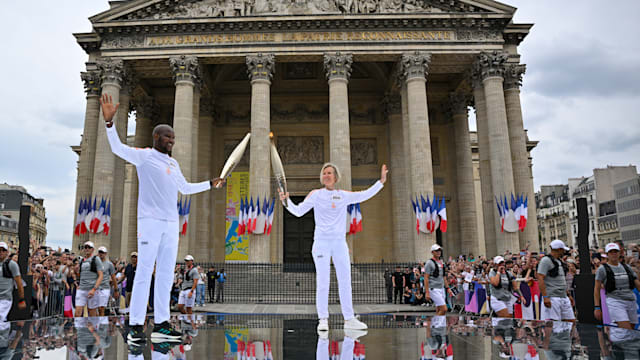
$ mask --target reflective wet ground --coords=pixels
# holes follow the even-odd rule
[[[309,315],[245,315],[201,314],[189,316],[173,316],[171,322],[184,334],[180,343],[152,343],[150,339],[141,347],[126,346],[127,329],[125,316],[76,319],[51,319],[0,324],[0,359],[208,359],[249,360],[312,359],[320,360],[405,359],[588,359],[640,359],[640,331],[557,322],[544,322],[461,316],[403,315],[378,314],[360,316],[369,326],[369,331],[346,331],[342,329],[342,318],[337,316],[330,319],[330,331],[324,336],[316,332],[316,319]],[[146,326],[148,334],[154,325],[150,320]]]

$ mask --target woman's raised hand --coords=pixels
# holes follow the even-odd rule
[[[386,164],[383,164],[381,168],[381,174],[380,181],[383,185],[386,181],[388,170]]]

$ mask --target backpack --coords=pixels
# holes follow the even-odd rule
[[[97,273],[97,268],[96,257],[95,255],[91,257],[90,271],[96,273]],[[82,270],[82,266],[85,260],[83,258],[80,263],[80,271]]]
[[[192,266],[192,268],[185,271],[184,280],[185,281],[191,281],[192,279],[190,275],[190,273],[193,268]]]
[[[511,292],[513,291],[512,278],[508,271],[505,271],[508,281],[508,288],[509,292]],[[497,286],[494,286],[494,288],[499,289],[503,288],[502,287],[502,279]]]
[[[552,262],[555,266],[550,270],[549,271],[547,275],[551,277],[557,277],[559,274],[559,266],[558,262],[562,265],[565,276],[568,272],[568,267],[565,263],[560,260],[556,261],[551,255],[546,255]]]
[[[440,276],[438,264],[433,258],[429,260],[432,261],[434,263],[435,269],[430,275],[436,278]],[[446,265],[443,261],[443,272],[446,272]]]
[[[10,268],[9,265],[10,259],[6,259],[2,264],[3,277],[6,278],[13,279],[12,273]]]
[[[606,277],[605,290],[607,294],[616,290],[615,276],[611,267],[607,264],[602,264],[605,268],[607,279]],[[625,264],[621,263],[627,274],[629,283],[629,288],[634,290],[635,286],[634,281],[635,281],[635,277],[628,266]]]

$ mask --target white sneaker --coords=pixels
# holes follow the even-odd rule
[[[345,336],[350,338],[354,340],[354,341],[358,341],[359,338],[364,336],[367,335],[368,331],[366,330],[359,330],[349,329],[345,329],[344,332]]]
[[[317,331],[327,331],[329,330],[328,319],[324,318],[320,319],[317,327]]]
[[[344,329],[359,330],[364,330],[368,329],[367,325],[356,318],[351,318],[353,319],[346,320],[344,325]]]

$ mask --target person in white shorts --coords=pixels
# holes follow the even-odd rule
[[[434,244],[431,248],[432,258],[425,264],[425,273],[429,276],[425,276],[424,283],[425,281],[425,299],[431,299],[436,306],[436,315],[445,315],[447,308],[445,294],[444,290],[445,286],[444,282],[445,268],[443,261],[441,260],[442,254],[442,249],[438,244]],[[447,286],[447,291],[452,295],[451,291]]]
[[[7,322],[7,316],[13,304],[13,295],[14,283],[18,291],[18,308],[22,310],[26,309],[26,305],[24,297],[24,290],[19,267],[17,263],[9,258],[8,245],[4,242],[0,242],[0,270],[2,272],[0,275],[0,322]]]
[[[197,284],[198,284],[200,277],[198,270],[193,264],[194,259],[192,255],[188,255],[184,258],[186,267],[181,284],[181,290],[179,295],[178,308],[181,313],[186,314],[192,314],[192,310],[195,304]]]
[[[348,246],[346,242],[347,219],[347,206],[368,200],[382,189],[388,172],[386,165],[382,164],[380,180],[366,190],[358,192],[353,192],[337,189],[336,184],[340,179],[340,173],[336,165],[327,162],[321,169],[320,179],[325,188],[312,190],[302,203],[296,205],[289,198],[289,194],[280,192],[280,201],[287,201],[287,210],[295,216],[300,217],[314,208],[314,219],[315,223],[314,240],[312,247],[312,255],[316,270],[316,304],[319,320],[317,331],[328,331],[328,299],[330,284],[330,265],[332,259],[336,272],[340,301],[343,316],[345,329],[364,330],[367,326],[356,318],[353,311],[351,281],[351,268]]]
[[[551,254],[543,257],[538,266],[537,276],[540,292],[543,298],[544,305],[541,310],[541,320],[559,320],[575,322],[575,316],[573,308],[574,301],[568,292],[566,280],[565,276],[566,274],[565,264],[560,259],[569,248],[565,245],[563,241],[557,239],[550,242]]]
[[[93,317],[98,315],[98,311],[100,296],[98,290],[101,284],[103,277],[103,265],[101,259],[97,256],[93,255],[94,249],[94,244],[90,241],[84,242],[84,257],[80,264],[80,277],[75,299],[76,306],[75,317],[82,317],[86,305],[88,309],[88,316]]]
[[[637,275],[628,265],[620,263],[620,248],[618,244],[614,243],[608,243],[605,248],[607,255],[608,262],[603,264],[597,269],[595,277],[594,298],[594,302],[595,306],[594,315],[599,321],[602,321],[601,301],[601,289],[604,288],[606,293],[606,303],[612,323],[620,328],[629,329],[633,329],[638,322],[637,306],[636,297],[633,291],[634,287],[640,290],[640,279],[639,281]]]
[[[494,258],[494,263],[498,270],[492,268],[489,274],[489,279],[491,290],[490,306],[499,318],[508,318],[512,317],[513,311],[513,292],[521,293],[515,279],[506,268],[504,259],[501,255]]]
[[[169,322],[170,314],[170,294],[173,282],[174,269],[177,256],[179,235],[178,194],[189,195],[205,191],[224,183],[224,179],[217,178],[197,183],[188,183],[181,171],[178,162],[171,156],[175,140],[175,133],[171,126],[164,124],[157,125],[153,130],[153,147],[141,149],[132,148],[122,143],[116,130],[113,120],[120,104],[114,104],[111,96],[104,94],[100,100],[103,117],[105,122],[107,139],[113,153],[124,160],[135,165],[139,182],[137,218],[137,250],[139,257],[131,296],[128,343],[139,347],[147,339],[142,327],[145,321],[152,276],[156,262],[154,289],[154,327],[151,335],[151,339],[177,339],[181,337],[181,333],[175,330]]]
[[[111,297],[111,288],[114,287],[114,297],[118,299],[117,281],[115,277],[115,268],[113,264],[107,256],[108,252],[106,247],[102,246],[98,248],[98,255],[103,264],[103,279],[98,290],[99,296],[99,316],[105,316],[105,310]]]

